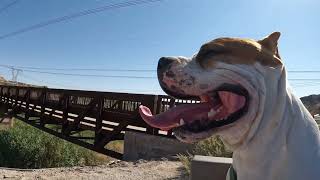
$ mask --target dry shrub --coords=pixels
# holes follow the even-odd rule
[[[0,166],[19,168],[39,168],[58,167],[73,166],[96,165],[106,163],[107,159],[94,152],[51,135],[30,126],[20,121],[16,121],[14,127],[8,130],[0,131]]]
[[[181,154],[178,156],[183,165],[188,173],[190,174],[191,162],[193,158],[194,155],[214,156],[217,157],[232,157],[232,152],[226,148],[222,141],[219,137],[213,137],[196,143],[195,148],[190,152],[185,155]]]

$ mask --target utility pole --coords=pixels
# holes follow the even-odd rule
[[[18,75],[23,71],[21,69],[13,68],[15,67],[10,67],[12,75],[12,82],[15,84],[17,84]]]

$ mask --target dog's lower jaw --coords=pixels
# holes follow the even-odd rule
[[[199,141],[205,139],[204,137],[209,137],[213,135],[215,133],[213,132],[208,131],[204,132],[203,132],[200,134],[193,133],[189,132],[182,132],[182,130],[175,130],[174,133],[175,137],[179,140],[186,143],[194,143]]]

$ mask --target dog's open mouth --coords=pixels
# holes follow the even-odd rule
[[[167,111],[157,115],[153,115],[148,107],[142,106],[139,107],[139,111],[142,118],[150,125],[157,128],[164,130],[169,130],[171,129],[188,131],[194,133],[198,133],[203,131],[207,131],[214,128],[220,127],[231,124],[238,120],[247,112],[249,99],[248,92],[242,87],[238,85],[234,85],[226,84],[228,85],[223,85],[211,92],[198,97],[202,100],[199,104],[190,104],[180,105],[170,109]]]

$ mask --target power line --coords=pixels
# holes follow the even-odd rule
[[[152,76],[126,76],[108,75],[90,74],[71,73],[55,72],[42,71],[38,70],[33,70],[21,68],[17,68],[16,66],[2,65],[0,65],[0,67],[4,67],[7,68],[12,69],[12,68],[24,71],[25,72],[38,73],[43,74],[60,75],[69,76],[88,77],[95,77],[114,78],[121,78],[138,79],[155,79],[158,77]],[[292,78],[287,80],[292,81],[310,81],[308,82],[314,81],[318,82],[320,79],[316,78]],[[124,69],[121,71],[130,71],[130,69],[124,70]],[[113,70],[115,70],[114,68]]]
[[[45,86],[52,85],[56,87],[56,86],[61,87],[65,89],[71,88],[76,89],[81,89],[78,85],[76,88],[76,86],[68,84],[68,86],[65,86],[65,84],[62,84],[54,82],[50,82],[36,79],[36,78],[30,76],[23,73],[21,76],[21,78],[25,78],[31,80],[35,82],[40,83],[40,85]],[[128,89],[120,88],[113,88],[111,89],[107,89],[104,91],[115,92],[120,92],[118,91],[125,92],[131,92],[148,93],[154,93],[155,91],[159,91],[159,89],[151,90],[150,88],[149,90],[145,89],[134,89],[126,88]]]
[[[87,74],[71,73],[53,72],[44,71],[32,70],[20,68],[18,68],[14,66],[4,65],[0,65],[0,67],[2,67],[12,69],[16,69],[20,70],[24,72],[38,73],[43,74],[59,75],[70,76],[87,77],[96,77],[113,78],[119,78],[136,79],[153,79],[157,77],[149,76],[126,76],[108,75],[91,74]]]
[[[287,72],[294,73],[320,73],[320,71],[314,70],[292,70]]]
[[[320,81],[320,79],[306,79],[300,78],[296,79],[292,78],[294,79],[289,79],[287,80],[294,81]]]
[[[9,8],[18,2],[20,0],[16,0],[12,1],[12,2],[7,4],[1,8],[0,9],[0,15],[2,13]]]
[[[126,69],[100,68],[52,68],[42,67],[24,66],[16,66],[4,65],[0,65],[0,66],[7,67],[11,67],[23,69],[41,70],[58,71],[102,71],[121,72],[156,72],[156,70],[146,69]],[[320,71],[314,70],[290,70],[287,72],[294,73],[320,73]]]
[[[153,79],[157,77],[147,76],[123,76],[107,75],[90,74],[85,74],[69,73],[64,73],[50,72],[42,71],[28,70],[24,70],[22,71],[29,72],[45,74],[58,75],[70,76],[87,77],[96,77],[113,78],[120,78],[137,79]]]
[[[298,88],[302,88],[311,87],[320,86],[319,84],[316,84],[312,85],[292,85],[293,87]]]
[[[157,77],[147,76],[124,76],[108,75],[90,74],[86,74],[70,73],[52,72],[44,71],[40,71],[24,69],[18,69],[21,70],[24,72],[38,73],[42,74],[59,75],[70,76],[87,77],[95,77],[112,78],[119,78],[136,79],[153,79]],[[12,66],[2,65],[0,65],[0,67],[4,67],[7,68],[12,69]]]
[[[154,72],[157,70],[143,69],[120,69],[102,68],[47,68],[39,67],[21,66],[13,66],[16,68],[25,69],[40,70],[44,70],[61,71],[100,71],[121,72]]]
[[[296,87],[303,87],[316,86],[320,86],[320,81],[292,81],[291,84]]]
[[[144,4],[152,3],[161,1],[163,0],[137,0],[133,1],[129,1],[118,3],[111,4],[96,8],[86,10],[67,15],[52,19],[29,26],[12,32],[2,35],[0,35],[0,40],[11,37],[30,31],[48,26],[54,24],[80,17],[98,13],[101,12],[109,10],[118,9],[126,7],[134,6]]]
[[[42,80],[38,80],[38,79],[31,76],[27,75],[24,73],[22,73],[21,77],[24,78],[31,80],[35,82],[37,82],[43,85],[50,85],[62,87],[66,87],[65,84],[61,84],[56,82],[50,82]],[[68,82],[68,87],[70,87],[70,85]],[[74,88],[73,84],[72,87]]]
[[[122,78],[139,79],[155,79],[158,77],[150,76],[115,76],[105,75],[89,74],[85,74],[67,73],[60,73],[54,72],[38,71],[28,70],[24,70],[22,71],[30,72],[46,74],[58,75],[75,76],[98,77],[116,78]],[[304,79],[301,78],[297,79],[287,79],[290,81],[320,81],[320,79]]]

